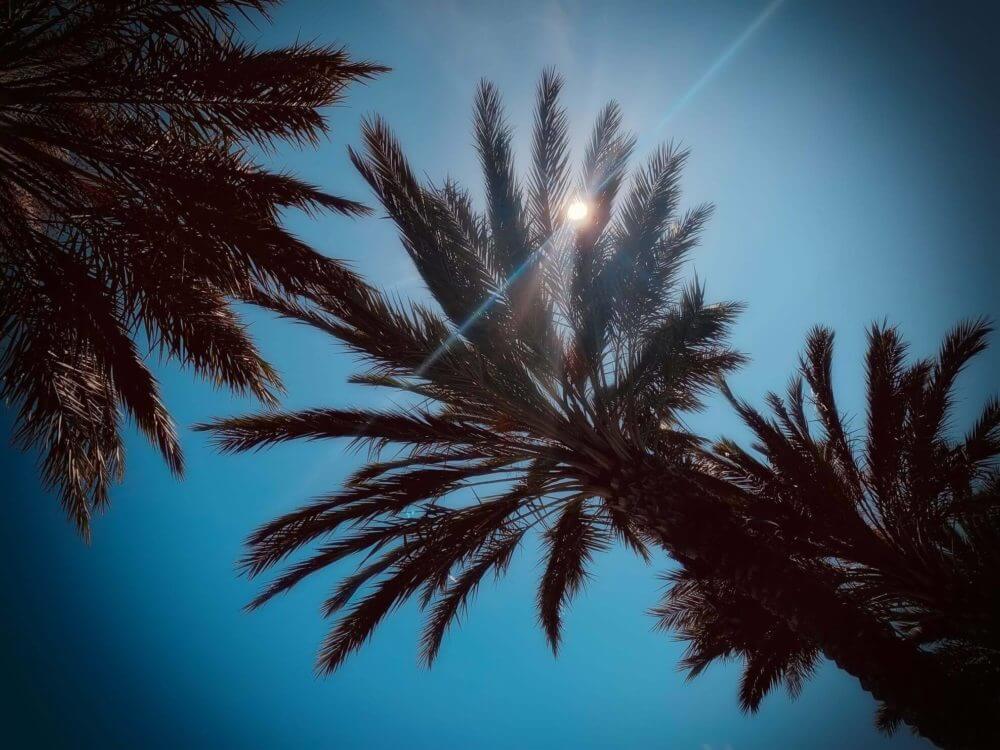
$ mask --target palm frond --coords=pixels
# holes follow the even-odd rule
[[[557,653],[561,637],[562,612],[570,599],[581,587],[586,577],[586,566],[594,552],[604,548],[605,542],[581,498],[565,505],[557,521],[546,533],[547,563],[541,579],[538,597],[540,618],[553,652]]]
[[[538,86],[536,112],[533,136],[533,161],[529,202],[534,229],[538,242],[544,243],[552,237],[563,221],[563,212],[569,185],[567,121],[565,109],[557,103],[564,81],[553,69],[547,69],[543,73]]]

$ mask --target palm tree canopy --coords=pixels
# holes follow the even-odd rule
[[[281,228],[278,214],[285,208],[363,213],[362,205],[320,191],[288,175],[267,171],[245,150],[249,144],[265,148],[279,139],[312,144],[327,131],[321,108],[339,101],[347,84],[371,77],[385,68],[352,60],[340,49],[303,44],[263,52],[238,41],[234,21],[246,12],[266,12],[265,0],[198,0],[139,2],[4,0],[0,3],[0,159],[5,177],[0,187],[0,368],[3,399],[17,406],[16,443],[42,451],[42,479],[58,491],[65,509],[84,535],[89,535],[91,513],[107,504],[109,488],[125,470],[120,421],[126,413],[163,455],[173,473],[182,471],[182,456],[173,424],[143,355],[146,348],[177,361],[215,383],[273,404],[280,383],[276,372],[259,354],[230,301],[251,298],[260,290],[282,297],[319,282],[330,288],[353,282],[339,265],[318,254]]]
[[[689,465],[699,441],[680,428],[679,414],[700,407],[704,393],[744,360],[725,343],[740,305],[706,303],[702,284],[681,284],[681,267],[711,212],[708,205],[681,212],[679,180],[688,153],[671,145],[658,147],[628,183],[627,166],[635,141],[623,131],[619,107],[612,102],[600,112],[577,179],[569,171],[566,114],[558,102],[562,79],[547,71],[538,85],[531,172],[523,181],[516,175],[508,126],[497,89],[483,82],[476,95],[474,128],[485,188],[485,212],[478,212],[468,192],[450,180],[436,186],[419,182],[387,125],[375,117],[363,125],[364,149],[351,158],[399,230],[401,240],[437,305],[396,303],[372,288],[346,298],[317,296],[318,307],[261,299],[280,313],[330,333],[348,345],[368,367],[353,382],[392,389],[409,397],[409,405],[386,411],[321,408],[296,413],[263,413],[204,424],[225,451],[248,451],[289,440],[348,437],[378,449],[394,446],[398,453],[376,459],[350,477],[342,489],[262,527],[250,539],[244,569],[253,576],[280,564],[293,552],[310,546],[309,554],[284,569],[250,606],[255,608],[310,575],[350,555],[368,553],[362,566],[336,587],[323,607],[328,616],[350,607],[328,636],[319,658],[320,671],[333,670],[366,641],[381,620],[402,601],[417,596],[428,613],[421,654],[428,663],[436,657],[443,637],[487,575],[502,574],[519,544],[533,528],[541,532],[546,557],[537,596],[540,618],[553,650],[558,647],[564,606],[584,581],[590,556],[618,539],[645,555],[647,541],[613,498],[616,475],[650,453]],[[569,220],[566,207],[575,200],[586,203],[586,218]]]
[[[892,626],[906,640],[939,657],[946,671],[982,696],[1000,696],[1000,484],[997,461],[1000,450],[1000,402],[991,398],[967,434],[956,435],[951,416],[957,377],[973,357],[984,350],[991,325],[981,320],[959,324],[946,338],[936,359],[907,362],[907,347],[896,328],[881,324],[870,328],[866,358],[867,420],[865,435],[851,434],[837,405],[832,379],[833,332],[819,327],[810,333],[798,375],[791,380],[785,397],[768,393],[770,417],[726,392],[754,436],[756,456],[728,439],[715,445],[715,470],[747,492],[749,513],[772,526],[775,542],[789,547],[792,555],[822,563],[844,595]],[[743,699],[753,709],[762,694],[752,688],[787,676],[792,689],[812,667],[817,648],[722,580],[681,575],[660,612],[666,625],[676,628],[691,645],[686,662],[695,674],[716,658],[740,654],[747,660]],[[899,719],[888,708],[880,714],[881,725],[890,730]]]

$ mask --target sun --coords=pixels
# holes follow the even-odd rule
[[[581,200],[575,200],[568,206],[566,214],[569,221],[577,222],[586,218],[589,212],[589,207],[587,203]]]

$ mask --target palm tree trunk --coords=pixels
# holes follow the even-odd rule
[[[900,639],[890,626],[874,618],[829,585],[788,558],[779,543],[769,544],[758,536],[748,534],[745,527],[722,502],[693,477],[666,464],[640,461],[622,468],[609,481],[611,499],[670,554],[694,573],[724,577],[738,583],[745,592],[788,623],[839,667],[856,677],[867,692],[889,707],[917,732],[945,750],[965,750],[1000,747],[1000,725],[996,724],[997,698],[962,689],[931,655]]]

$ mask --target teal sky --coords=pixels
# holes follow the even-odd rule
[[[708,297],[748,302],[734,339],[754,360],[731,381],[736,392],[759,403],[766,390],[783,388],[810,325],[823,322],[838,331],[835,375],[842,404],[861,430],[864,326],[883,317],[900,324],[918,355],[931,354],[948,328],[965,316],[998,315],[998,122],[996,22],[983,3],[830,0],[639,2],[291,2],[276,10],[274,26],[248,29],[249,38],[267,47],[298,39],[337,43],[395,69],[332,110],[333,135],[317,150],[280,149],[266,159],[338,194],[370,202],[371,197],[345,157],[364,113],[379,112],[393,125],[417,171],[437,181],[451,175],[477,191],[480,183],[469,126],[476,80],[486,76],[504,91],[520,154],[526,158],[535,83],[544,66],[555,65],[568,79],[564,94],[578,155],[600,105],[615,97],[644,152],[662,140],[678,140],[693,150],[684,182],[688,206],[711,200],[718,210],[690,267],[708,284]],[[682,646],[652,628],[664,558],[648,566],[619,550],[598,558],[593,580],[568,614],[563,652],[552,659],[533,611],[539,557],[529,544],[499,586],[485,586],[461,627],[451,632],[433,671],[416,665],[418,612],[405,606],[382,627],[370,645],[330,678],[315,678],[312,658],[327,626],[317,612],[325,592],[350,565],[325,572],[252,616],[240,612],[256,586],[234,574],[242,540],[255,526],[338,484],[362,459],[341,443],[289,445],[257,455],[218,457],[190,424],[254,408],[166,366],[157,371],[182,432],[189,470],[183,482],[173,481],[152,451],[132,434],[127,478],[86,548],[35,477],[32,458],[2,447],[5,519],[0,526],[0,665],[3,669],[0,744],[12,747],[293,748],[649,748],[733,750],[927,747],[903,731],[890,741],[871,729],[873,704],[852,680],[825,665],[795,703],[776,691],[753,718],[737,709],[735,667],[720,665],[690,684],[675,670]],[[379,404],[380,394],[344,384],[353,364],[332,340],[249,311],[259,343],[286,379],[288,406]],[[387,220],[287,217],[295,233],[405,297],[425,294]],[[1000,346],[965,374],[955,425],[962,428],[995,387]],[[727,408],[716,402],[688,422],[706,435],[744,436]]]

